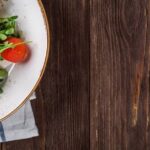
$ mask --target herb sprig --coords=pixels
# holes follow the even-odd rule
[[[22,42],[16,44],[10,43],[7,41],[1,44],[0,45],[0,53],[1,53],[10,48],[15,48],[17,46],[29,43],[33,42],[32,41]]]
[[[16,31],[16,18],[17,20],[18,16],[11,16],[13,17],[4,18],[0,18],[0,41],[2,41],[6,40],[9,36],[15,36],[17,34]]]

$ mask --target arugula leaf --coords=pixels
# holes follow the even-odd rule
[[[4,34],[0,33],[0,40],[4,41],[5,40],[7,39],[7,36]]]
[[[15,36],[17,34],[16,31],[16,19],[19,17],[17,16],[11,16],[13,17],[4,18],[0,18],[0,39],[1,41],[5,41],[6,40],[8,36]]]

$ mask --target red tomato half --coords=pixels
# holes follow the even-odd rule
[[[29,54],[29,49],[27,45],[28,44],[23,44],[19,45],[14,48],[10,48],[1,53],[1,56],[6,60],[10,61],[14,63],[18,63],[22,62],[26,60]],[[24,42],[22,39],[18,38],[10,37],[12,38],[8,38],[6,41],[10,42],[8,43],[18,44]]]

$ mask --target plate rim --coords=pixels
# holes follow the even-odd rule
[[[18,106],[18,107],[13,110],[3,117],[0,118],[0,122],[5,120],[14,114],[27,102],[38,86],[44,74],[47,64],[50,52],[50,47],[51,39],[50,32],[50,28],[47,15],[46,12],[46,11],[43,4],[41,0],[37,0],[38,4],[39,4],[40,10],[44,19],[44,23],[46,27],[47,37],[47,42],[46,55],[45,60],[43,65],[42,70],[38,78],[38,79],[33,87],[31,91],[25,99],[21,101],[21,102]]]

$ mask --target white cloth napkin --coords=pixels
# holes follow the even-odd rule
[[[2,122],[0,122],[0,142],[5,142],[24,139],[35,137],[39,135],[37,127],[35,123],[35,121],[31,105],[30,101],[28,101],[18,112],[11,116],[7,119]],[[31,100],[36,99],[35,94],[33,94],[30,99]]]

